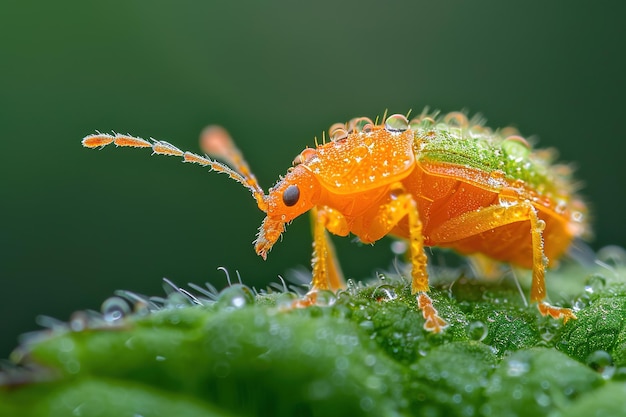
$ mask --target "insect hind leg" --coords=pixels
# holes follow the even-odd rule
[[[543,231],[545,224],[538,216],[537,209],[527,200],[513,205],[502,205],[496,204],[479,210],[466,213],[445,222],[430,233],[431,240],[440,244],[452,244],[460,240],[471,237],[496,228],[517,222],[528,221],[530,226],[532,257],[532,269],[531,302],[537,302],[540,313],[545,316],[549,315],[555,319],[563,318],[565,322],[576,317],[571,309],[553,306],[545,301],[546,296],[545,273],[548,262],[544,252]]]

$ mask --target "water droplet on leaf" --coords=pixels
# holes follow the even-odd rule
[[[101,307],[101,311],[103,315],[104,320],[108,323],[113,323],[123,318],[130,313],[130,308],[126,300],[120,297],[110,297],[104,301]]]
[[[245,307],[247,305],[254,304],[254,295],[251,290],[247,286],[240,284],[236,284],[223,289],[219,294],[217,300],[217,304],[223,306],[237,309]]]

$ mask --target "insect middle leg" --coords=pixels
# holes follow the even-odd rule
[[[518,222],[529,221],[530,228],[532,251],[532,270],[531,301],[538,303],[538,308],[542,315],[549,315],[555,319],[563,318],[565,322],[576,317],[571,309],[553,306],[545,301],[546,296],[545,273],[548,261],[544,253],[544,246],[542,234],[545,223],[539,219],[537,210],[530,201],[526,200],[512,205],[502,205],[496,204],[483,209],[462,214],[445,222],[430,233],[430,239],[439,244],[452,243],[499,227]]]
[[[373,242],[388,234],[406,216],[408,220],[408,229],[412,280],[411,289],[413,294],[417,294],[418,305],[425,320],[424,328],[429,331],[440,332],[447,324],[439,315],[427,293],[429,289],[427,266],[427,258],[424,251],[422,222],[419,217],[418,206],[413,196],[405,191],[401,183],[392,185],[391,199],[380,207],[368,226],[368,232],[366,236],[360,236],[364,242]]]

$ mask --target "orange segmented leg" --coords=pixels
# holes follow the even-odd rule
[[[424,251],[422,225],[418,212],[417,204],[411,194],[405,192],[401,184],[395,184],[392,188],[393,195],[391,200],[381,207],[369,227],[369,232],[364,241],[375,241],[388,234],[406,215],[408,219],[409,233],[410,257],[412,268],[412,294],[418,294],[418,306],[422,312],[425,320],[424,328],[429,331],[440,332],[447,324],[438,314],[432,303],[432,299],[426,294],[429,290],[427,267],[427,258]]]
[[[530,201],[527,200],[521,203],[513,205],[495,205],[476,211],[465,213],[442,224],[429,235],[434,242],[441,243],[454,242],[504,225],[522,221],[529,221],[530,225],[532,248],[533,266],[532,270],[531,301],[538,302],[538,308],[542,315],[549,315],[554,318],[563,318],[565,322],[576,317],[570,308],[555,307],[544,301],[546,297],[545,274],[548,261],[544,253],[544,247],[542,234],[545,223],[538,218],[537,211]]]
[[[335,291],[345,287],[345,282],[335,251],[334,246],[328,234],[327,229],[333,233],[339,235],[344,236],[348,234],[349,230],[346,222],[344,216],[337,211],[327,207],[318,208],[314,207],[311,211],[313,239],[312,272],[312,281],[310,290],[303,298],[295,303],[295,307],[305,307],[316,303],[318,290],[328,290]]]
[[[349,230],[343,215],[334,209],[325,207],[321,208],[313,208],[311,212],[313,227],[313,237],[314,235],[312,265],[313,269],[312,290],[336,290],[345,287],[345,282],[338,262],[333,244],[327,232],[327,229],[337,235],[344,236],[348,234]]]

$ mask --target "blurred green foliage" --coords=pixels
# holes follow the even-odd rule
[[[6,357],[21,333],[34,329],[33,316],[44,314],[66,319],[72,311],[93,307],[119,287],[154,294],[163,275],[182,283],[210,281],[220,287],[226,284],[218,266],[240,271],[246,282],[261,288],[270,278],[309,263],[310,241],[307,219],[295,221],[265,263],[260,260],[249,245],[262,218],[245,188],[199,168],[129,150],[90,152],[81,148],[79,139],[99,129],[168,140],[185,149],[196,150],[197,134],[208,123],[219,123],[229,128],[264,187],[268,187],[286,170],[294,156],[332,123],[360,115],[377,116],[387,109],[394,112],[418,111],[426,105],[448,111],[464,108],[485,114],[491,127],[516,124],[524,135],[539,135],[540,145],[559,148],[563,160],[574,161],[596,220],[596,249],[607,244],[626,246],[622,217],[626,171],[621,169],[624,146],[625,83],[623,3],[604,7],[580,1],[566,3],[430,2],[319,1],[307,4],[282,1],[207,2],[187,1],[28,2],[8,0],[0,4],[0,124],[3,136],[0,157],[0,283],[0,357]],[[357,248],[347,238],[338,242],[338,252],[349,276],[363,279],[392,260],[387,243]]]

